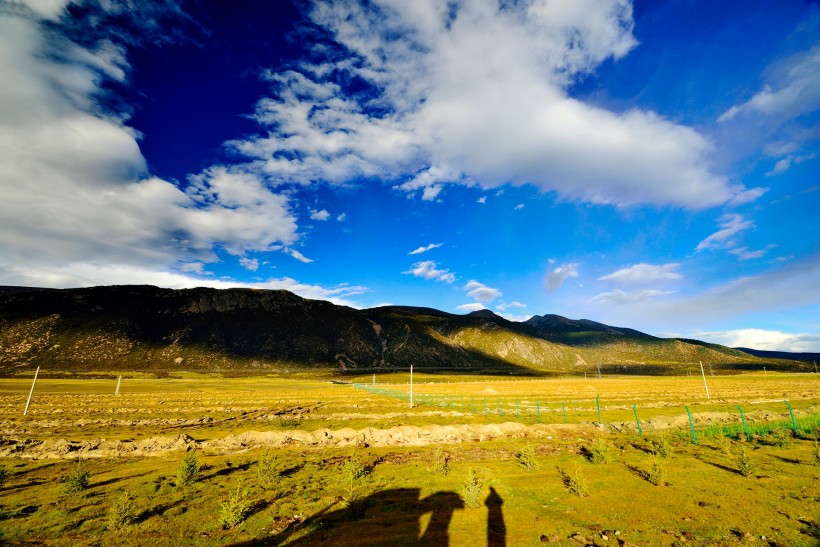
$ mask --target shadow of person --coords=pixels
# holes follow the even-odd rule
[[[306,519],[296,519],[282,529],[267,537],[236,545],[281,545],[286,543],[290,546],[347,545],[387,546],[402,545],[445,546],[449,544],[448,529],[455,510],[464,508],[464,504],[460,496],[453,492],[438,492],[420,500],[420,488],[402,488],[384,490],[373,494],[359,501],[355,510],[342,507],[337,501]],[[421,518],[430,512],[430,520],[422,535],[421,531]]]
[[[448,530],[455,509],[464,509],[464,503],[458,494],[451,492],[437,492],[421,500],[421,515],[431,512],[430,520],[423,534],[419,537],[417,545],[424,546],[440,546],[449,544],[449,537]]]
[[[506,526],[504,520],[502,508],[503,500],[494,488],[490,487],[490,492],[485,502],[488,509],[487,536],[487,543],[488,547],[502,547],[506,546]]]

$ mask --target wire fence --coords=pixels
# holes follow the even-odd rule
[[[800,415],[796,417],[792,404],[787,400],[757,401],[768,404],[768,408],[757,421],[751,420],[740,404],[719,403],[710,405],[703,417],[692,414],[688,405],[648,405],[642,408],[637,403],[629,404],[612,403],[602,406],[599,395],[593,400],[580,400],[544,402],[534,398],[469,396],[416,393],[367,384],[353,384],[354,388],[373,394],[404,401],[416,408],[438,409],[459,412],[466,415],[481,417],[493,417],[533,424],[546,424],[595,423],[602,426],[606,424],[633,431],[641,437],[646,430],[658,429],[658,422],[687,429],[693,443],[698,444],[698,433],[703,437],[719,435],[738,437],[742,435],[749,441],[754,436],[766,435],[777,429],[789,429],[795,436],[820,435],[820,414],[809,408],[802,410]],[[709,416],[716,413],[729,413],[736,416],[736,421],[713,422]],[[669,416],[670,408],[681,409],[677,415]],[[754,415],[762,414],[759,409],[755,409]],[[643,412],[649,413],[649,417],[642,417]]]

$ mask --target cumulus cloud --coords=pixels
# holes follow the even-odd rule
[[[743,190],[710,169],[711,142],[694,129],[673,122],[650,110],[614,112],[571,98],[567,89],[607,59],[620,59],[634,47],[632,8],[627,0],[536,1],[504,3],[493,0],[448,3],[383,0],[368,2],[338,0],[314,3],[309,13],[313,23],[329,32],[336,44],[324,42],[313,51],[315,60],[286,71],[264,73],[276,93],[258,102],[254,117],[264,130],[257,136],[232,142],[230,147],[247,157],[250,164],[275,182],[309,184],[318,180],[341,184],[363,179],[384,180],[424,200],[437,200],[445,184],[478,185],[489,189],[509,182],[532,185],[567,198],[616,205],[647,203],[699,208],[723,204]],[[368,86],[367,92],[352,93],[348,85],[353,81]]]
[[[347,218],[347,214],[345,213],[341,213],[341,214],[337,216],[337,221],[340,222],[344,222]]]
[[[743,215],[737,214],[726,214],[718,218],[719,230],[709,236],[697,245],[696,251],[700,251],[708,249],[716,249],[730,247],[734,245],[734,238],[737,234],[754,226],[752,221],[745,219]]]
[[[457,306],[456,309],[467,313],[482,310],[487,308],[483,304],[477,303],[470,303]]]
[[[820,334],[800,333],[788,333],[776,330],[756,329],[738,329],[723,331],[694,331],[686,335],[689,337],[723,345],[730,347],[741,347],[769,351],[805,352],[809,353],[820,352]]]
[[[251,259],[242,257],[244,258],[240,258],[239,262],[241,266],[250,271],[258,271],[259,263],[258,259]]]
[[[524,308],[528,306],[523,303],[516,301],[508,303],[503,303],[496,305],[496,309],[500,311],[505,311],[511,308]]]
[[[322,221],[326,221],[330,218],[330,213],[326,210],[311,210],[310,218],[313,220]]]
[[[425,279],[430,280],[442,281],[446,283],[453,283],[455,280],[455,275],[446,269],[441,270],[437,268],[437,263],[434,261],[421,261],[413,264],[410,270],[401,273]]]
[[[129,69],[125,47],[114,42],[115,36],[95,41],[88,31],[86,45],[78,45],[61,33],[60,23],[53,23],[47,32],[37,14],[57,22],[65,6],[60,2],[33,2],[31,10],[8,11],[0,15],[0,71],[4,79],[0,92],[0,232],[0,255],[7,264],[16,264],[31,272],[35,267],[52,272],[57,265],[91,263],[149,268],[169,267],[177,263],[197,264],[215,260],[217,248],[239,257],[248,252],[271,250],[297,241],[296,223],[288,196],[272,193],[257,175],[241,169],[214,167],[192,177],[185,189],[151,175],[140,152],[134,131],[125,124],[122,115],[107,113],[98,101],[108,81],[126,82]]]
[[[410,255],[414,255],[421,254],[430,250],[438,248],[442,246],[442,243],[432,244],[432,243],[426,246],[422,246],[408,253]]]
[[[545,277],[544,282],[546,288],[549,292],[553,292],[559,288],[567,279],[573,278],[577,278],[579,274],[578,269],[579,264],[575,263],[567,263],[559,266],[548,272]]]
[[[487,197],[485,196],[481,196],[477,201],[477,203],[484,204],[486,204],[487,200]]]
[[[467,296],[472,298],[479,302],[489,302],[503,295],[498,289],[492,288],[474,280],[470,280],[462,289],[467,292]]]
[[[600,277],[599,280],[606,281],[612,281],[624,284],[644,284],[665,281],[680,280],[683,276],[677,272],[681,264],[673,263],[662,265],[653,265],[645,263],[640,263],[632,266],[620,269],[610,274]]]

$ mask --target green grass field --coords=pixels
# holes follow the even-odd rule
[[[701,377],[630,377],[525,379],[415,374],[411,409],[407,374],[380,375],[374,388],[371,376],[321,379],[174,374],[167,378],[125,374],[118,396],[114,395],[117,373],[89,378],[41,374],[27,416],[22,416],[32,378],[0,379],[0,460],[7,477],[0,487],[0,532],[10,544],[97,545],[119,544],[274,545],[544,545],[725,545],[750,541],[774,545],[817,545],[820,541],[820,378],[814,375],[764,374],[707,377],[712,398],[707,401]],[[187,450],[195,454],[202,468],[187,486],[177,474]],[[68,494],[66,478],[77,475],[78,461],[89,477],[87,488]],[[685,406],[691,411],[698,443],[694,445]],[[470,472],[477,476],[471,492],[464,489]],[[748,441],[736,405],[744,409]],[[528,470],[519,460],[522,452],[531,456]],[[605,455],[603,463],[591,463],[593,453]],[[794,408],[794,424],[784,400]],[[633,417],[637,409],[641,435]],[[672,453],[659,456],[667,444]]]

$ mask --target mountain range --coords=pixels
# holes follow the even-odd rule
[[[331,369],[342,372],[405,370],[412,364],[419,370],[495,371],[517,374],[678,373],[683,370],[699,370],[699,361],[721,370],[810,370],[811,365],[793,360],[786,353],[773,358],[694,340],[656,337],[631,329],[610,326],[588,320],[574,320],[556,315],[534,316],[523,322],[509,321],[486,309],[461,316],[430,308],[396,306],[356,309],[318,300],[305,299],[287,291],[273,290],[196,288],[177,290],[145,286],[107,286],[75,289],[47,289],[0,286],[0,374],[11,374],[37,366],[54,371],[112,371],[116,370],[225,372],[254,370],[277,373],[310,369]]]

